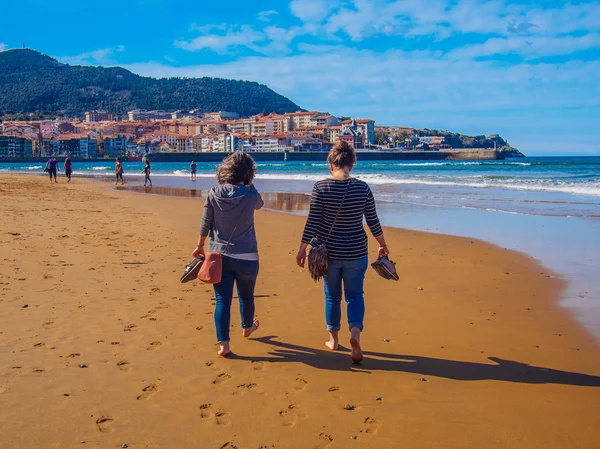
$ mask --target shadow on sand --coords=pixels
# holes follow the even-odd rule
[[[357,371],[367,373],[374,371],[388,371],[410,373],[464,381],[491,380],[532,384],[556,384],[600,387],[600,376],[589,375],[534,366],[523,363],[492,357],[487,358],[495,364],[458,361],[436,358],[365,351],[365,359],[360,365],[352,365],[347,348],[340,347],[340,351],[334,352],[296,345],[276,340],[277,336],[266,336],[252,340],[276,347],[269,353],[271,357],[254,357],[232,354],[228,357],[233,360],[257,361],[279,363],[303,363],[314,368],[328,370]]]

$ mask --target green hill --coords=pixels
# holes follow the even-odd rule
[[[233,111],[245,116],[266,112],[284,113],[299,110],[299,106],[260,83],[207,77],[199,78],[164,78],[158,79],[140,76],[122,68],[75,66],[63,64],[50,57],[29,49],[19,49],[0,52],[0,117],[14,117],[27,113],[35,113],[36,117],[61,115],[80,116],[87,110],[103,109],[118,114],[134,109],[161,109],[169,111],[191,109],[201,109],[207,111]]]

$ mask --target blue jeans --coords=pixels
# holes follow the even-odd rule
[[[221,282],[214,285],[214,289],[216,301],[216,305],[214,317],[218,342],[226,342],[230,341],[230,337],[229,332],[234,282],[236,283],[240,307],[241,323],[242,328],[250,328],[253,324],[255,310],[254,299],[254,291],[259,268],[259,262],[235,259],[224,255],[223,260],[223,270]]]
[[[342,282],[347,308],[347,313],[349,328],[357,327],[362,330],[365,311],[364,298],[364,290],[363,290],[365,274],[368,267],[368,257],[367,256],[356,260],[329,260],[327,273],[324,277],[324,289],[326,302],[325,307],[326,322],[328,331],[339,331],[341,327],[341,314]]]

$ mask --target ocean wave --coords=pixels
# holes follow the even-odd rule
[[[408,167],[429,167],[452,166],[530,166],[533,164],[529,162],[514,162],[492,161],[440,161],[438,162],[405,162],[383,163],[375,163],[365,162],[370,166],[385,166]]]
[[[103,171],[108,170],[112,168],[111,166],[95,166],[90,168],[92,169],[90,170],[99,171]]]
[[[518,180],[510,181],[505,179],[500,182],[492,182],[492,180],[482,180],[478,182],[468,181],[451,181],[413,178],[395,178],[379,174],[360,174],[355,177],[373,185],[421,185],[447,187],[495,188],[514,190],[558,192],[582,195],[600,196],[600,183],[595,182],[591,183],[569,183],[557,184],[556,182],[544,180],[533,180],[529,182],[522,180]],[[314,174],[258,174],[256,179],[275,180],[316,181],[323,179],[324,175]]]

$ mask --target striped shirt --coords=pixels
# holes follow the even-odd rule
[[[363,215],[374,237],[380,236],[383,232],[377,215],[374,197],[369,187],[365,182],[356,179],[340,180],[326,179],[317,182],[313,187],[309,214],[301,241],[307,244],[320,244],[326,241],[329,258],[337,260],[356,260],[368,255],[368,238],[363,226]],[[339,215],[335,221],[335,225],[328,240],[327,238],[339,209]],[[340,211],[341,204],[348,188],[347,194]]]

